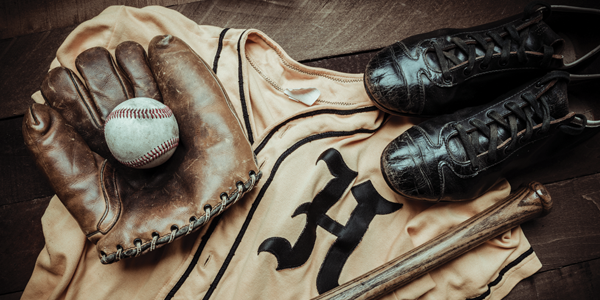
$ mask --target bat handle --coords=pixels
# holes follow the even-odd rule
[[[376,299],[403,286],[491,239],[515,227],[528,220],[546,215],[551,210],[552,202],[550,195],[542,184],[533,182],[526,186],[522,187],[507,197],[444,233],[379,267],[367,273],[333,289],[313,299],[314,300],[321,299],[339,300],[346,299]]]

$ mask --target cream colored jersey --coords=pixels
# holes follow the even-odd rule
[[[291,59],[279,45],[258,30],[226,29],[197,24],[174,11],[160,7],[137,8],[109,7],[97,17],[78,26],[60,48],[51,67],[62,65],[74,70],[75,57],[85,49],[96,46],[106,47],[112,53],[120,42],[133,40],[146,47],[150,39],[159,34],[172,34],[184,40],[211,65],[226,89],[256,154],[263,176],[255,188],[241,200],[199,231],[143,256],[107,265],[101,265],[93,246],[85,237],[75,221],[57,198],[53,198],[42,220],[46,244],[38,259],[34,272],[23,295],[26,299],[309,299],[365,273],[416,247],[505,197],[511,188],[505,180],[479,199],[465,202],[432,204],[412,201],[394,193],[387,185],[380,170],[380,157],[385,145],[415,123],[414,119],[390,116],[376,109],[364,90],[362,74],[349,74],[305,66]],[[536,272],[542,266],[519,227],[515,228],[389,295],[384,299],[501,299],[522,279]],[[294,93],[317,90],[321,93],[315,102],[306,104],[296,100]]]

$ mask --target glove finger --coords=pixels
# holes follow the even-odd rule
[[[90,97],[93,101],[98,112],[101,116],[104,121],[108,115],[119,104],[126,100],[134,97],[134,93],[129,80],[122,72],[115,63],[110,53],[104,48],[96,47],[85,50],[77,58],[75,64],[77,68],[88,88]]]
[[[179,124],[180,140],[189,146],[200,147],[206,142],[198,139],[197,140],[199,123],[207,122],[210,115],[214,113],[215,107],[219,107],[223,103],[230,103],[225,91],[210,67],[183,41],[173,36],[167,35],[154,37],[149,46],[149,62],[161,91],[164,102],[174,113]],[[239,123],[237,117],[230,112],[218,111],[224,116],[230,116]],[[219,134],[214,136],[220,138]],[[243,144],[248,144],[244,140]]]
[[[23,129],[24,142],[34,156],[38,166],[47,177],[57,195],[75,218],[86,235],[98,231],[97,226],[105,211],[106,206],[100,185],[99,172],[104,159],[93,153],[82,138],[69,126],[58,112],[48,106],[34,103],[24,118]]]
[[[149,67],[145,50],[140,44],[132,41],[127,41],[118,45],[115,51],[115,57],[118,64],[130,81],[132,86],[135,97],[148,97],[162,102],[162,98],[152,72]]]
[[[88,144],[92,150],[106,158],[112,157],[105,141],[103,129],[104,121],[95,104],[81,80],[70,70],[66,68],[60,67],[51,70],[47,75],[41,85],[41,91],[48,104],[62,115],[66,119],[67,123],[75,129]]]

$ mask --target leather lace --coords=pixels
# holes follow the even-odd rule
[[[481,134],[488,139],[488,162],[495,162],[498,158],[499,145],[505,142],[499,139],[499,129],[503,126],[510,134],[509,141],[504,151],[509,152],[517,148],[519,144],[523,144],[531,140],[534,135],[534,126],[541,124],[541,127],[536,135],[544,135],[549,131],[552,119],[550,107],[546,100],[541,97],[537,99],[531,92],[525,92],[521,96],[528,104],[521,108],[516,102],[509,102],[505,104],[506,108],[512,112],[505,116],[493,111],[489,111],[486,115],[494,121],[488,124],[479,119],[475,119],[468,121],[477,129],[469,134],[466,129],[462,124],[455,124],[454,126],[458,132],[458,136],[463,145],[472,166],[473,170],[478,170],[484,166],[483,158],[478,158],[478,152],[482,154],[485,150],[481,143],[479,136]],[[582,125],[574,127],[568,126],[560,126],[559,129],[565,133],[571,135],[576,135],[581,133],[586,126],[587,120],[584,115],[579,114],[577,115],[582,121]],[[525,132],[519,137],[518,120],[523,120],[525,124]],[[540,84],[564,76],[560,74],[553,76],[549,76],[537,83]]]
[[[526,27],[519,32],[515,26],[512,24],[505,27],[506,34],[503,37],[500,33],[491,31],[484,34],[471,34],[466,37],[473,40],[464,40],[458,37],[452,37],[450,41],[466,54],[468,63],[464,71],[467,76],[473,70],[477,58],[476,49],[478,46],[485,51],[480,67],[482,69],[487,69],[494,54],[499,53],[494,51],[496,45],[500,50],[500,59],[499,64],[503,66],[507,65],[509,60],[511,47],[513,43],[519,46],[516,51],[519,64],[524,64],[529,62],[525,52],[525,45],[530,33],[530,27]],[[436,55],[440,64],[444,80],[451,81],[452,77],[449,70],[451,61],[454,65],[458,65],[463,62],[453,53],[449,51],[444,51],[438,43],[433,43]],[[534,8],[541,5],[545,7],[544,14],[546,18],[550,11],[550,5],[542,3],[531,3],[525,10],[524,19],[528,18],[535,12]],[[555,49],[548,45],[543,45],[543,56],[540,66],[548,66]]]

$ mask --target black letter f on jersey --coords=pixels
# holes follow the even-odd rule
[[[258,253],[266,251],[274,255],[278,263],[277,270],[299,267],[305,263],[311,255],[316,239],[316,230],[318,225],[337,237],[328,252],[317,276],[317,289],[319,293],[325,292],[339,285],[338,280],[344,265],[350,255],[359,244],[367,230],[369,225],[375,216],[392,213],[400,209],[402,204],[390,202],[383,198],[372,185],[370,180],[350,188],[352,193],[358,203],[346,224],[342,225],[325,214],[342,197],[344,192],[358,174],[347,166],[339,152],[334,149],[329,149],[322,153],[318,160],[323,160],[334,177],[327,184],[315,197],[312,202],[304,203],[298,207],[291,218],[306,213],[306,225],[293,248],[287,239],[279,237],[274,237],[267,239],[259,246]]]

